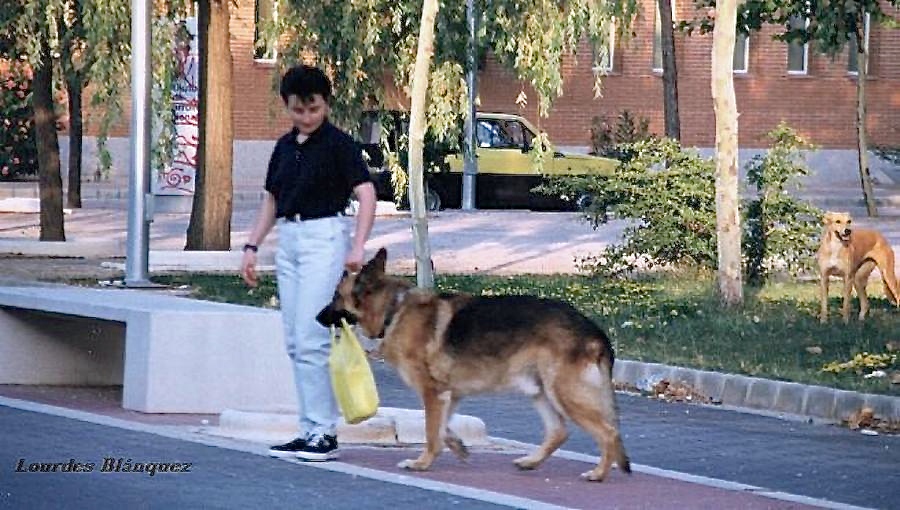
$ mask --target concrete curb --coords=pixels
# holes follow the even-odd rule
[[[826,423],[840,423],[864,407],[872,407],[876,419],[889,420],[900,420],[900,397],[868,394],[732,374],[727,374],[624,359],[616,360],[613,377],[615,382],[647,390],[662,380],[682,384],[726,408],[741,411],[754,411],[783,418],[808,419]],[[425,440],[423,410],[381,407],[375,417],[356,425],[348,425],[341,420],[338,426],[338,436],[348,444],[363,444],[389,446],[423,444]],[[260,442],[278,442],[297,435],[297,415],[290,411],[265,412],[228,409],[220,415],[219,427],[205,430],[209,434]],[[492,444],[483,421],[477,417],[465,415],[454,415],[449,425],[468,446],[484,446]]]
[[[841,423],[864,407],[872,407],[876,418],[884,420],[900,420],[900,397],[862,393],[819,386],[772,380],[733,374],[727,374],[624,359],[616,359],[612,376],[616,382],[647,390],[660,381],[679,382],[691,388],[699,394],[728,407],[768,412],[777,415],[810,418],[831,423]]]
[[[338,425],[337,432],[341,442],[349,444],[361,444],[391,446],[425,443],[424,412],[421,410],[381,407],[375,417],[355,425],[348,425],[341,419]],[[298,436],[298,421],[296,412],[270,412],[227,409],[221,413],[218,428],[205,431],[211,434],[264,442],[276,442]],[[480,419],[472,416],[456,414],[450,421],[449,426],[460,438],[466,446],[486,446],[490,444],[484,422]]]
[[[0,254],[36,257],[94,258],[101,258],[124,257],[126,250],[125,242],[117,239],[88,238],[82,239],[75,237],[64,241],[40,241],[33,239],[0,239]]]
[[[228,272],[235,273],[239,271],[243,254],[239,249],[228,251],[189,251],[167,250],[150,250],[148,256],[149,272]],[[275,270],[275,249],[262,248],[258,255],[257,271],[266,272]],[[112,269],[125,270],[126,262],[102,262],[101,267]]]

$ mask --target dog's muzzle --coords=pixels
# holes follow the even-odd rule
[[[837,231],[836,230],[835,234],[841,242],[848,242],[850,239],[852,232],[850,229],[845,229],[843,232]]]
[[[316,321],[320,324],[326,327],[339,326],[342,319],[346,320],[349,324],[353,325],[357,323],[357,319],[356,316],[346,310],[336,310],[330,305],[328,305],[319,312],[316,317]]]

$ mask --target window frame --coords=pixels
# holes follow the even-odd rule
[[[267,41],[266,47],[262,48],[259,45],[262,39],[261,30],[261,21],[268,21],[277,22],[278,18],[279,0],[255,0],[254,5],[254,25],[253,48],[253,62],[269,64],[276,62],[278,56],[277,45],[277,41]],[[262,2],[266,2],[270,4],[272,20],[261,20],[260,13],[260,6]]]
[[[651,68],[652,72],[660,74],[664,72],[664,66],[662,54],[661,27],[661,19],[658,2],[654,2],[654,18],[653,37],[652,42],[653,44],[651,56]],[[676,0],[671,1],[672,19],[674,25],[677,21],[676,14]],[[659,53],[660,67],[656,67],[656,58],[657,52]],[[659,38],[657,38],[657,33],[659,34]]]
[[[871,52],[869,51],[870,45],[871,23],[871,15],[867,11],[864,22],[864,44],[869,57],[866,62],[866,72],[869,73],[869,64],[871,60]],[[850,55],[855,52],[850,51],[850,45],[855,44],[855,40],[853,43],[848,43],[848,47],[847,74],[851,76],[858,76],[858,59],[856,63],[856,70],[849,70],[850,60]]]
[[[790,68],[790,53],[792,46],[798,48],[799,44],[795,42],[790,42],[788,43],[787,63],[787,74],[801,76],[809,74],[809,43],[807,42],[802,45],[803,54],[802,55],[802,70],[794,70]],[[804,27],[808,29],[811,20],[807,17],[804,17]]]
[[[604,75],[612,74],[615,70],[615,62],[614,64],[616,41],[616,21],[613,17],[610,23],[607,46],[608,53],[607,54],[607,65],[596,64],[597,60],[596,51],[593,52],[593,60],[595,64],[591,68],[594,73]]]
[[[749,68],[750,38],[751,40],[750,34],[744,34],[737,30],[736,34],[736,38],[735,49],[737,48],[737,38],[744,36],[744,44],[743,65],[742,69],[735,68],[733,65],[733,74],[748,74]],[[732,58],[732,63],[734,63],[735,54]]]

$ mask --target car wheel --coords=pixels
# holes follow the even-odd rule
[[[583,193],[576,198],[575,203],[577,210],[583,212],[587,211],[590,208],[594,201],[593,195],[589,193]]]

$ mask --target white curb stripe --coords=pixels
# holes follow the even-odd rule
[[[55,406],[10,398],[0,396],[0,406],[61,417],[94,424],[156,435],[162,437],[269,457],[265,447],[216,437],[200,436],[193,432],[184,430],[185,426],[151,425]],[[357,476],[398,485],[409,486],[504,506],[515,508],[525,508],[537,510],[568,510],[570,508],[521,497],[485,490],[381,471],[340,462],[309,463],[287,459],[274,459],[313,468]]]

